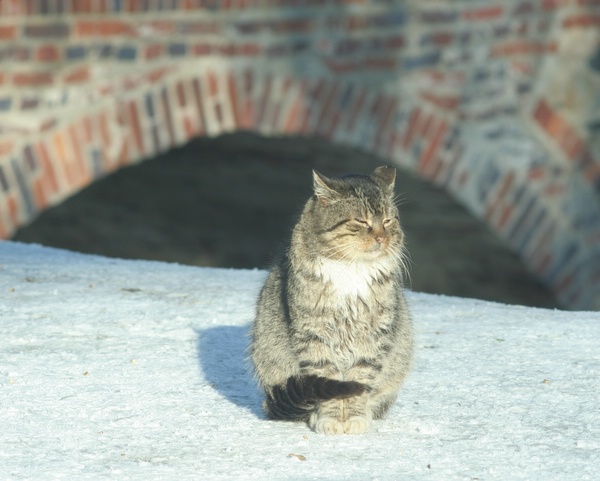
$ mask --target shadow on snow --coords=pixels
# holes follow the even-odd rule
[[[249,410],[258,417],[265,418],[261,407],[262,399],[253,378],[251,368],[247,356],[247,347],[249,340],[250,326],[217,326],[196,331],[197,336],[197,348],[200,365],[207,381],[228,400],[236,405]]]

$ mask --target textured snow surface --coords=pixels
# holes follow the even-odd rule
[[[496,480],[597,480],[600,455],[600,313],[553,311],[409,292],[417,336],[416,367],[387,419],[375,423],[374,431],[366,435],[329,437],[312,433],[305,425],[267,421],[261,411],[261,397],[246,367],[246,344],[255,301],[266,272],[197,268],[154,262],[117,260],[4,241],[0,245],[0,479],[237,480]]]

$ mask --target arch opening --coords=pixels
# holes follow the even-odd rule
[[[139,164],[122,169],[92,184],[59,205],[45,210],[35,221],[15,232],[14,241],[33,242],[83,252],[123,258],[159,260],[201,266],[248,268],[267,268],[281,243],[287,238],[296,216],[311,192],[311,168],[332,175],[350,172],[366,173],[387,162],[373,154],[311,137],[265,137],[247,131],[212,138],[198,137],[185,145]],[[411,288],[420,291],[542,307],[558,307],[556,299],[527,269],[520,259],[481,221],[477,219],[441,189],[404,169],[398,168],[397,191],[401,200],[401,217],[412,261]]]

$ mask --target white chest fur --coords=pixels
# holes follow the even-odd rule
[[[370,292],[372,282],[379,276],[383,266],[379,263],[356,262],[350,264],[338,261],[326,259],[321,259],[319,263],[319,268],[322,280],[326,284],[340,297],[350,297],[355,298],[359,297],[366,299]]]

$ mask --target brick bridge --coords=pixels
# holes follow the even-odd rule
[[[120,167],[149,158],[195,137],[248,129],[267,135],[296,135],[315,136],[369,150],[444,187],[510,245],[567,307],[600,310],[600,111],[600,0],[401,1],[397,0],[0,0],[0,238],[9,238],[16,228],[31,221],[36,214]]]

